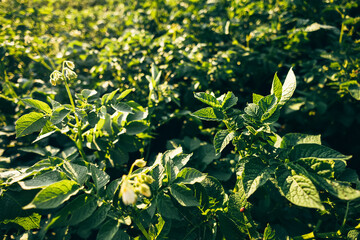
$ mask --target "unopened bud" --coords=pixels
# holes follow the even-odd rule
[[[154,180],[151,176],[147,175],[145,175],[144,180],[147,184],[151,184],[155,181]]]
[[[151,192],[149,186],[145,184],[141,184],[140,187],[140,193],[146,197],[150,197],[151,196]]]
[[[143,160],[143,159],[139,159],[135,161],[134,164],[136,166],[141,168],[146,166],[146,161]]]

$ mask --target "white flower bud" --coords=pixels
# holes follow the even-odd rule
[[[73,71],[67,68],[65,68],[64,72],[65,70],[65,75],[69,80],[77,78],[77,74]]]
[[[139,159],[135,161],[134,164],[136,166],[141,168],[146,166],[146,161],[143,160],[143,159]]]
[[[140,193],[145,196],[148,197],[152,196],[151,195],[151,192],[149,186],[145,184],[141,184],[140,187]]]

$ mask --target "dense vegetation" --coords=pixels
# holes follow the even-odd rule
[[[2,0],[0,8],[0,229],[2,239],[264,239],[358,239],[360,235],[360,150],[359,145],[360,127],[360,5],[358,1],[338,0],[305,1],[291,0],[266,1],[220,0],[155,0],[89,0],[77,1],[55,0]]]

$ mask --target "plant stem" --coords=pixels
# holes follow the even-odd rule
[[[142,223],[135,218],[133,219],[135,223],[139,229],[143,234],[147,240],[151,240],[151,238],[146,230],[143,226]]]
[[[341,228],[343,228],[344,227],[346,222],[349,209],[349,203],[351,202],[347,201],[347,205],[344,217],[343,222]]]
[[[76,114],[76,109],[74,101],[68,84],[67,81],[67,79],[64,73],[64,64],[62,74],[64,78],[65,87],[72,106],[76,122],[77,132],[77,139],[75,142],[77,147],[78,147],[80,154],[84,160],[87,160],[86,156],[83,149],[82,138],[82,134],[81,123]]]

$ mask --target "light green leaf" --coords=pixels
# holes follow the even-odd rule
[[[264,96],[254,93],[253,93],[252,97],[253,101],[254,104],[258,104],[258,103]]]
[[[194,93],[194,97],[204,103],[212,107],[217,108],[221,108],[222,106],[218,100],[217,101],[216,97],[210,94],[204,92],[200,92],[198,93]]]
[[[84,98],[85,99],[87,100],[91,97],[95,96],[97,93],[97,91],[92,89],[83,89],[81,92],[81,94]]]
[[[277,99],[277,102],[279,102],[282,97],[282,87],[283,87],[276,73],[275,73],[272,84],[271,93],[275,95]]]
[[[224,115],[219,111],[211,107],[207,107],[199,110],[191,114],[191,115],[201,119],[203,120],[214,121],[221,121],[224,117]]]
[[[113,99],[115,95],[119,90],[120,89],[117,89],[113,91],[108,95],[106,100],[105,103],[106,104]]]
[[[264,231],[264,235],[263,240],[276,240],[278,239],[276,235],[275,230],[271,228],[270,224],[267,224],[267,226]]]
[[[311,208],[316,208],[322,210],[326,210],[322,204],[317,190],[313,183],[310,179],[305,176],[301,174],[297,174],[293,170],[291,171],[283,167],[279,167],[276,171],[276,179],[278,183],[278,187],[280,191],[280,193],[288,199],[292,203],[299,206]]]
[[[107,184],[110,180],[110,176],[105,172],[99,169],[99,168],[92,164],[90,167],[91,173],[92,178],[95,184],[95,186],[97,190],[98,191]]]
[[[117,99],[115,100],[119,101],[126,97],[127,95],[133,91],[135,90],[133,89],[128,89],[124,91],[117,97]]]
[[[32,133],[38,131],[40,131],[42,127],[44,127],[47,121],[47,116],[46,118],[44,114],[36,112],[32,112],[24,115],[17,120],[16,123],[15,130],[16,128],[16,138],[21,137]]]
[[[232,92],[228,92],[225,97],[221,105],[221,107],[225,110],[230,108],[235,105],[236,105],[236,104],[238,100],[238,99]]]
[[[298,133],[289,133],[285,135],[284,135],[281,142],[280,147],[281,148],[290,148],[296,145],[300,144],[309,143],[321,145],[321,135],[310,135]]]
[[[27,190],[41,188],[48,186],[52,184],[60,181],[65,179],[65,174],[61,174],[60,172],[56,171],[50,171],[52,172],[47,172],[39,175],[29,180],[18,182],[22,189]]]
[[[222,152],[224,148],[228,145],[235,136],[235,132],[228,130],[221,130],[217,132],[214,138],[214,145],[216,153],[218,153]]]
[[[113,108],[118,111],[123,112],[131,113],[133,112],[131,106],[128,105],[128,104],[121,102],[119,102],[115,104],[111,104],[112,108]]]
[[[349,185],[348,184],[339,182],[325,178],[322,177],[314,174],[311,174],[312,179],[314,179],[314,182],[320,187],[334,196],[339,198],[340,199],[350,201],[350,200],[354,200],[360,198],[360,191],[353,188]]]
[[[242,176],[244,188],[246,195],[248,199],[259,187],[263,185],[270,179],[271,175],[271,171],[270,171],[268,166],[267,166],[258,158],[252,158],[247,162],[245,163],[241,176]]]
[[[186,186],[182,184],[172,184],[170,188],[170,191],[173,197],[183,206],[188,206],[186,207],[194,206],[198,206],[200,205],[196,198],[195,198],[191,189]]]
[[[282,91],[282,95],[281,99],[279,103],[280,105],[284,105],[292,96],[296,88],[296,77],[291,67],[286,77],[285,81],[283,85]]]
[[[306,143],[308,144],[299,144],[295,146],[294,147],[291,151],[290,154],[290,160],[294,161],[299,159],[308,158],[326,159],[329,160],[347,160],[351,158],[351,156],[347,156],[340,153],[328,147],[316,144]]]
[[[62,181],[54,183],[50,185],[39,191],[33,200],[26,206],[22,209],[29,209],[33,208],[44,209],[51,209],[60,206],[63,202],[67,201],[70,197],[74,195],[79,191],[79,187],[75,181],[69,180],[62,180]]]
[[[21,101],[26,104],[26,105],[37,109],[47,114],[51,114],[52,111],[50,107],[47,103],[34,99],[22,99]]]
[[[295,162],[297,163],[297,164],[303,167],[309,172],[313,172],[323,177],[330,178],[334,178],[334,173],[338,170],[340,172],[344,169],[345,165],[341,166],[340,164],[340,168],[341,169],[337,169],[339,165],[338,161],[334,160],[313,158],[303,158]]]
[[[60,106],[62,107],[59,107],[53,112],[51,117],[50,120],[53,124],[57,124],[63,121],[63,120],[68,114],[68,113],[72,112],[70,110],[65,108],[66,107]]]
[[[191,168],[185,168],[181,170],[177,176],[175,181],[178,183],[190,184],[194,184],[194,183],[203,181],[206,177],[206,174],[203,173],[195,169]]]
[[[88,171],[86,166],[84,166],[70,162],[66,161],[64,161],[63,167],[66,172],[71,179],[77,182],[80,186],[84,184],[88,177]]]

